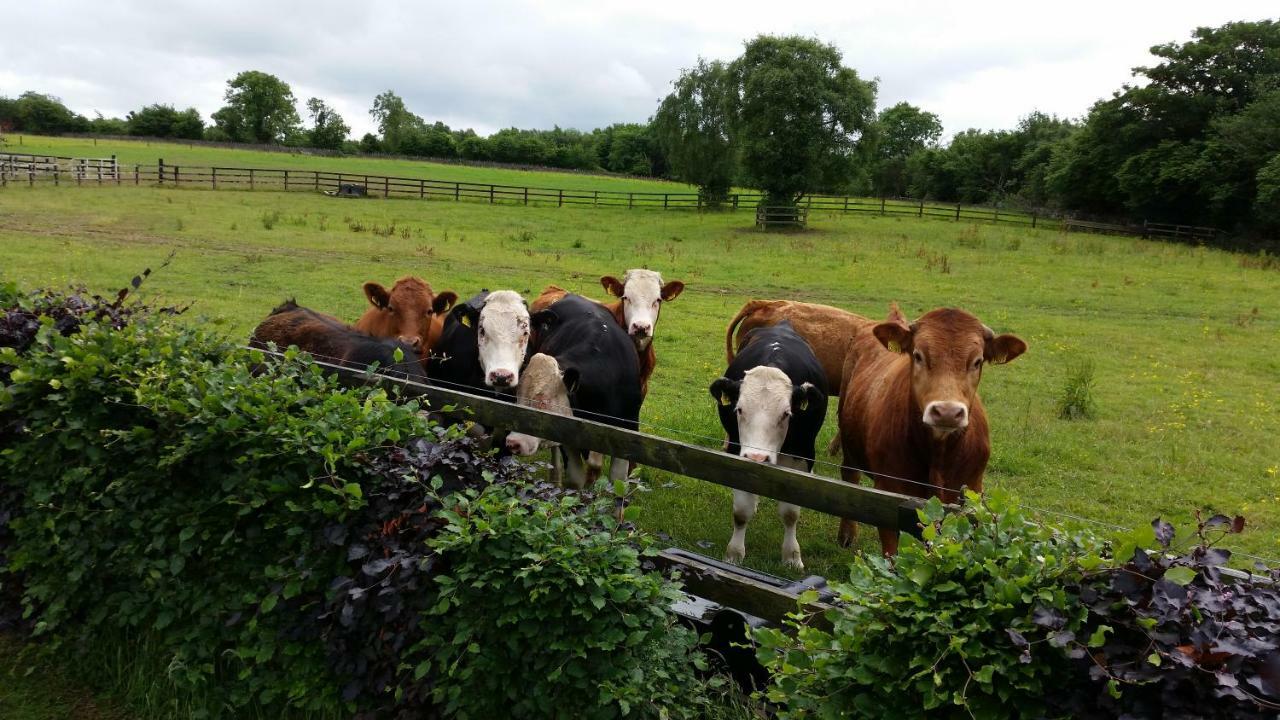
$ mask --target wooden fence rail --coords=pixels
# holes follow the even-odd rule
[[[341,185],[358,185],[369,195],[384,197],[483,202],[490,204],[680,210],[756,210],[764,197],[758,193],[731,193],[723,203],[710,204],[696,192],[585,190],[374,175],[333,171],[244,167],[213,167],[166,164],[162,158],[156,165],[134,165],[131,172],[112,159],[82,159],[0,153],[0,185],[19,184],[34,186],[38,181],[59,184],[62,178],[101,184],[121,184],[122,178],[130,178],[132,183],[178,187],[323,192],[336,193]],[[1221,233],[1213,228],[1145,222],[1138,226],[1046,217],[1036,213],[1003,211],[998,208],[937,203],[914,199],[867,198],[818,194],[805,196],[800,204],[807,216],[816,213],[897,216],[1003,224],[1070,231],[1099,232],[1154,238],[1211,240]],[[77,174],[73,162],[85,163]]]

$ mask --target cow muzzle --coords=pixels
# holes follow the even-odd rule
[[[943,433],[947,433],[965,428],[968,423],[968,406],[964,403],[952,401],[933,401],[926,406],[923,416],[923,422],[935,430]]]
[[[515,380],[516,376],[514,372],[504,369],[496,369],[488,372],[485,383],[494,388],[509,388],[515,385]]]
[[[745,450],[741,452],[741,457],[756,462],[766,464],[775,464],[775,457],[773,453],[755,450]]]
[[[540,446],[540,439],[519,433],[513,433],[508,434],[505,440],[505,446],[507,450],[513,454],[520,456],[529,456],[537,453]]]

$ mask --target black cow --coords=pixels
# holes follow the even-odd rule
[[[631,430],[638,430],[642,400],[639,361],[632,341],[607,308],[578,295],[568,294],[547,308],[533,314],[534,338],[529,349],[530,355],[517,390],[518,403],[565,415],[572,415]],[[582,488],[598,474],[602,461],[599,456],[579,448],[561,447],[555,455],[556,464],[565,463],[565,485]],[[528,455],[537,452],[539,439],[523,434],[513,433],[507,436],[506,447],[516,454]],[[626,480],[628,461],[615,458],[610,467],[610,479]]]
[[[807,342],[797,334],[787,320],[774,325],[758,328],[747,334],[725,375],[713,382],[709,390],[718,403],[719,417],[727,435],[726,450],[751,460],[809,471],[813,467],[816,439],[825,418],[827,403],[827,385],[825,371]],[[726,560],[737,563],[745,557],[745,530],[758,505],[758,496],[735,489],[733,506],[734,532],[725,552]],[[780,501],[779,510],[784,526],[782,562],[799,569],[803,567],[796,531],[800,508]]]
[[[355,369],[364,370],[376,364],[380,373],[425,383],[427,379],[418,355],[410,344],[391,338],[379,338],[352,328],[336,318],[298,305],[291,299],[274,310],[254,331],[250,340],[250,346],[266,349],[271,342],[279,349],[295,346],[311,354],[316,360]],[[396,359],[396,350],[401,352],[401,358]]]

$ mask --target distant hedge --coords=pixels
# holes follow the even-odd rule
[[[462,693],[481,680],[467,669],[502,668],[501,683],[535,717],[687,717],[707,699],[693,637],[666,614],[674,586],[639,569],[648,542],[598,504],[533,480],[529,466],[482,453],[458,431],[429,424],[414,401],[402,401],[378,389],[341,387],[301,358],[257,367],[263,358],[126,298],[73,293],[22,293],[7,285],[0,294],[0,604],[19,605],[27,627],[50,651],[73,655],[86,637],[134,637],[168,655],[171,681],[209,700],[199,713],[211,717],[303,710],[330,716],[479,717],[504,696]],[[590,592],[565,586],[574,577],[590,580]],[[476,622],[521,629],[494,634]],[[478,640],[458,644],[468,626]],[[461,502],[481,515],[460,515]]]

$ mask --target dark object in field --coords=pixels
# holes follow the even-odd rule
[[[326,194],[336,197],[367,197],[367,189],[364,185],[360,185],[352,183],[341,183],[336,191],[327,191]]]
[[[274,310],[253,332],[250,341],[252,347],[268,349],[268,342],[282,350],[292,345],[311,354],[316,360],[359,370],[364,370],[377,363],[377,372],[425,383],[426,377],[418,354],[411,345],[394,339],[378,338],[352,328],[333,317],[299,306],[291,299]],[[396,349],[401,351],[401,358],[396,358]]]

